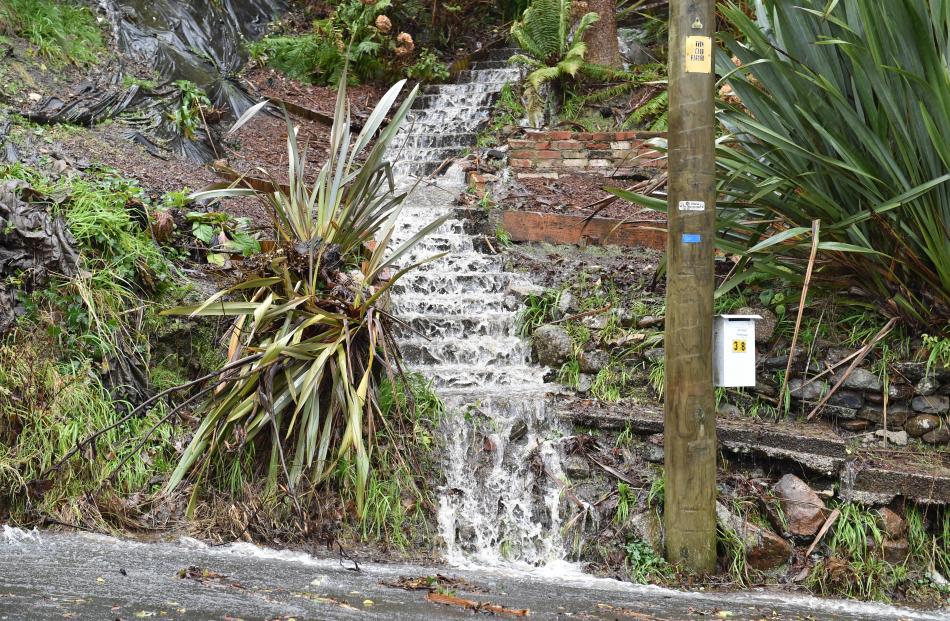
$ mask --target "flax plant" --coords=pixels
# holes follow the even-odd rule
[[[719,186],[719,249],[742,258],[718,293],[723,293],[746,282],[767,280],[801,284],[808,265],[812,220],[821,220],[821,235],[812,283],[836,295],[837,301],[899,318],[911,328],[946,334],[950,328],[950,141],[950,3],[945,0],[892,0],[883,8],[878,0],[756,0],[752,17],[738,2],[723,2],[719,8],[727,26],[720,35],[724,47],[717,59],[717,72],[732,90],[717,114],[724,131],[718,142],[717,159]],[[618,191],[621,196],[655,208],[665,209],[665,201]]]
[[[307,182],[307,148],[298,146],[295,127],[285,111],[288,126],[289,184],[283,187],[272,178],[272,190],[264,192],[243,186],[214,187],[193,195],[195,199],[259,196],[272,214],[277,237],[275,250],[266,257],[266,268],[237,285],[216,293],[200,305],[171,309],[168,314],[235,316],[228,351],[228,363],[247,362],[224,376],[200,411],[200,425],[165,488],[173,491],[187,475],[200,484],[250,452],[267,457],[263,466],[271,489],[282,479],[293,497],[309,494],[338,471],[341,460],[355,467],[355,475],[339,482],[354,481],[357,509],[363,511],[377,425],[384,423],[377,399],[378,383],[398,371],[398,355],[390,331],[390,319],[384,307],[387,292],[399,278],[418,264],[397,268],[397,264],[421,238],[445,220],[437,219],[395,249],[389,247],[407,193],[396,188],[386,150],[418,91],[414,89],[383,126],[406,81],[398,82],[384,95],[358,135],[352,138],[344,72],[339,83],[329,154],[312,184]],[[265,106],[263,101],[240,118],[232,130],[238,129]],[[192,507],[200,485],[194,485]]]

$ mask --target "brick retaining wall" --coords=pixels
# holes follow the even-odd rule
[[[657,170],[666,168],[665,154],[658,152],[646,142],[652,138],[665,137],[665,134],[652,132],[598,132],[536,131],[527,133],[523,138],[509,138],[509,165],[519,178],[548,178],[555,179],[564,174],[590,174],[617,177],[648,175]]]

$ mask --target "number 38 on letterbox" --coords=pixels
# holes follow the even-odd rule
[[[714,385],[720,387],[751,387],[756,385],[755,368],[755,321],[763,318],[758,315],[718,315],[714,317],[713,336]]]

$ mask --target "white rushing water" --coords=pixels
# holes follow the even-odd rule
[[[455,199],[465,188],[460,172],[454,169],[430,182],[423,181],[410,196],[402,214],[396,244],[441,215],[454,214],[439,228],[422,241],[402,263],[409,264],[442,252],[448,255],[407,275],[394,288],[394,314],[409,325],[400,329],[400,346],[410,369],[424,374],[445,402],[447,411],[440,438],[445,484],[440,493],[438,523],[449,561],[458,565],[541,565],[557,563],[566,556],[561,538],[560,491],[555,482],[563,479],[556,443],[562,432],[546,405],[553,388],[542,380],[545,370],[531,363],[529,343],[517,335],[518,290],[531,284],[525,276],[504,270],[501,258],[480,252],[468,221],[455,213]],[[514,81],[520,73],[505,62],[512,50],[499,50],[460,75],[458,83],[427,87],[395,140],[393,150],[397,178],[404,185],[433,172],[447,158],[457,157],[475,142],[475,131],[488,117],[492,101],[507,81]]]

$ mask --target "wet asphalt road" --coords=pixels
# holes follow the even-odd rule
[[[4,526],[0,528],[0,620],[47,620],[78,619],[104,620],[165,619],[195,620],[260,619],[469,619],[488,615],[426,601],[426,591],[409,591],[384,585],[405,576],[417,577],[439,573],[463,579],[486,592],[469,593],[457,588],[455,596],[529,611],[531,619],[627,619],[650,620],[711,619],[825,620],[840,619],[884,620],[950,620],[950,612],[921,613],[884,606],[801,597],[766,592],[720,593],[680,592],[588,577],[567,566],[528,571],[431,568],[407,565],[362,565],[359,573],[344,569],[337,559],[319,559],[301,553],[263,549],[245,543],[212,548],[187,538],[173,543],[144,543],[86,534],[21,531]],[[182,579],[179,572],[192,566],[200,568]]]

